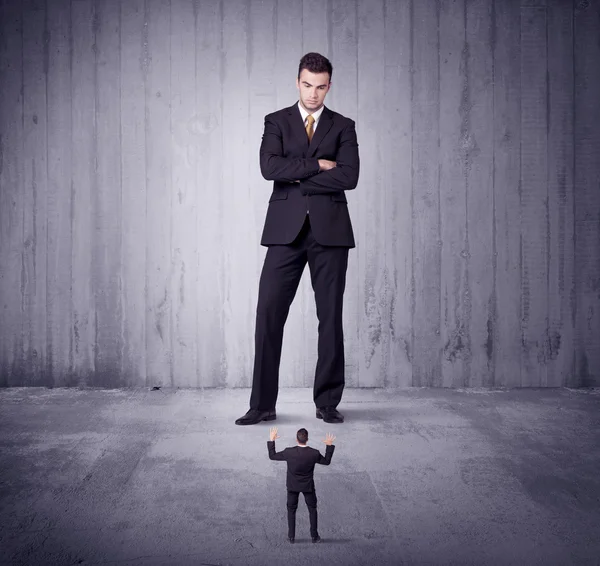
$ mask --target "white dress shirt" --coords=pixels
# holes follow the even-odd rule
[[[315,132],[321,115],[324,109],[324,104],[320,109],[313,113],[312,115],[314,119],[313,129],[313,133]],[[299,101],[298,103],[298,107],[300,111],[303,121],[305,127],[306,129],[306,119],[309,114],[304,108]]]
[[[324,105],[322,105],[320,109],[313,113],[312,114],[314,119],[313,128],[313,136],[316,131],[317,126],[321,115],[324,109]],[[304,108],[298,100],[298,107],[300,111],[303,121],[305,129],[307,125],[306,119],[309,114]],[[307,215],[309,212],[307,209]],[[305,447],[307,446],[302,446]]]

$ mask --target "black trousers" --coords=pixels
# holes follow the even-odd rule
[[[316,407],[337,406],[341,400],[345,382],[344,375],[344,348],[342,314],[349,247],[323,246],[317,243],[312,234],[308,214],[298,237],[290,245],[273,245],[268,248],[260,278],[255,331],[255,354],[252,391],[250,401],[250,409],[271,410],[275,408],[278,394],[279,372],[284,326],[305,266],[308,262],[315,298],[318,321],[318,358],[315,375],[313,396]]]
[[[295,537],[296,511],[298,506],[299,492],[288,490],[287,500],[288,520],[288,536],[293,538]],[[317,522],[317,502],[316,491],[310,492],[303,492],[306,504],[309,512],[311,537],[318,537]]]

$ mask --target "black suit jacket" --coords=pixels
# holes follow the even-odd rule
[[[310,145],[297,103],[292,106],[267,115],[260,150],[260,167],[264,179],[273,181],[273,191],[270,198],[260,245],[291,244],[303,226],[308,211],[314,239],[321,245],[355,247],[354,237],[345,192],[357,186],[359,174],[359,153],[354,121],[324,107]],[[336,161],[337,166],[331,170],[319,172],[318,158]]]
[[[335,445],[327,445],[326,450],[326,455],[322,456],[319,450],[314,449],[310,447],[300,447],[298,446],[285,448],[282,452],[275,452],[275,441],[267,441],[268,453],[271,460],[287,461],[287,476],[286,485],[288,490],[300,492],[309,492],[314,491],[314,479],[313,475],[315,464],[329,465],[335,448]]]

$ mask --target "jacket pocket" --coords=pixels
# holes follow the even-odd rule
[[[288,191],[282,190],[277,190],[272,193],[272,194],[269,200],[269,202],[271,202],[279,200],[284,200],[288,198]]]
[[[347,199],[344,193],[340,192],[341,193],[332,194],[331,196],[331,200],[337,202],[347,203]]]

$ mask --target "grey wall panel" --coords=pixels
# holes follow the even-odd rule
[[[146,4],[147,48],[148,61],[147,65],[145,98],[146,102],[145,125],[146,163],[146,377],[148,384],[157,385],[173,385],[172,333],[172,300],[171,285],[173,270],[172,225],[178,220],[172,217],[173,189],[172,183],[171,118],[171,13],[169,0],[148,0]]]
[[[21,284],[23,289],[22,310],[23,345],[22,350],[23,355],[21,375],[13,375],[15,382],[27,385],[41,385],[47,383],[46,366],[47,343],[46,310],[46,239],[47,235],[46,206],[47,182],[46,85],[45,61],[46,46],[44,39],[46,13],[44,2],[38,1],[23,2],[23,11],[27,16],[23,23],[23,183],[20,187],[24,200],[22,240],[18,242],[17,248],[23,256],[22,265]],[[8,194],[8,186],[2,181],[2,192]],[[7,292],[3,276],[0,280],[3,292]],[[4,262],[0,266],[0,272],[4,273]],[[8,299],[3,294],[3,304]],[[89,340],[90,348],[94,340]],[[5,244],[0,245],[5,250]]]
[[[223,268],[225,257],[223,250],[223,209],[230,200],[222,182],[225,167],[230,166],[222,126],[224,54],[222,48],[222,8],[220,0],[213,0],[194,4],[196,35],[195,52],[196,64],[195,81],[196,87],[195,112],[188,126],[191,142],[197,144],[197,158],[194,178],[197,194],[196,228],[197,236],[196,246],[198,259],[196,289],[197,366],[195,370],[197,386],[225,386],[225,357],[223,296]],[[189,371],[194,374],[194,367]]]
[[[547,380],[545,358],[548,294],[547,278],[548,268],[548,217],[547,102],[548,96],[546,76],[547,61],[546,8],[537,6],[521,8],[521,177],[521,274],[521,316],[522,362],[521,375],[526,377],[528,383],[534,386],[545,386]]]
[[[389,295],[388,312],[383,314],[387,319],[382,329],[383,335],[388,334],[388,360],[382,383],[388,385],[408,386],[412,384],[412,304],[413,300],[412,275],[412,167],[411,62],[411,3],[386,0],[384,8],[385,43],[384,93],[396,93],[392,96],[384,96],[384,118],[380,132],[385,141],[381,146],[382,183],[384,187],[385,253],[385,278]]]
[[[48,346],[47,359],[49,376],[52,383],[59,385],[74,385],[77,379],[73,372],[72,341],[73,302],[71,292],[72,270],[73,222],[72,213],[74,188],[72,184],[72,146],[71,47],[71,12],[69,3],[59,2],[46,12],[48,61],[46,91],[47,95],[47,163],[48,182],[46,195],[47,209],[47,230],[46,251],[47,273],[47,340]],[[119,187],[118,182],[110,186],[103,186],[97,193],[101,198],[111,199]],[[118,301],[119,296],[116,288],[102,288],[109,300]],[[111,238],[118,238],[118,230],[111,230]],[[111,215],[120,215],[120,209],[111,211]]]
[[[96,118],[95,111],[96,103],[94,6],[92,0],[84,0],[72,4],[71,19],[71,122],[72,126],[71,143],[72,167],[71,173],[72,205],[71,295],[72,307],[71,341],[72,371],[77,382],[84,384],[95,374],[96,317],[91,282],[93,277],[91,249],[94,242],[93,228],[95,219],[93,203],[96,197],[95,186]],[[121,322],[117,316],[117,326]]]
[[[600,73],[598,63],[600,59],[600,0],[575,4],[574,21],[575,78],[574,131],[575,254],[576,308],[575,319],[577,340],[576,345],[575,374],[580,384],[598,384],[600,369],[600,165],[598,157],[600,153],[600,106]]]
[[[440,6],[440,41],[439,54],[440,76],[440,170],[439,174],[440,196],[440,237],[443,247],[441,258],[441,317],[440,338],[443,351],[441,366],[441,384],[447,387],[463,387],[467,379],[471,355],[469,301],[467,219],[467,196],[465,159],[468,148],[468,89],[468,53],[465,42],[466,7],[464,1],[457,2],[443,1]]]
[[[259,264],[259,247],[253,244],[260,235],[259,221],[254,215],[254,191],[255,174],[249,182],[250,165],[257,167],[256,162],[260,136],[250,136],[249,128],[250,102],[248,63],[248,48],[253,38],[253,31],[250,27],[250,3],[240,0],[223,3],[223,48],[224,52],[222,125],[223,131],[223,177],[221,186],[224,193],[222,229],[223,233],[223,290],[225,382],[227,386],[241,386],[250,383],[253,359],[252,351],[253,319]]]
[[[2,329],[0,345],[0,370],[2,374],[0,383],[13,385],[23,378],[21,367],[22,359],[22,296],[23,266],[21,258],[25,196],[22,190],[23,178],[23,127],[22,114],[24,101],[21,86],[23,70],[23,48],[21,39],[23,27],[22,13],[18,4],[4,2],[0,7],[2,20],[0,30],[1,49],[0,54],[0,184],[3,188],[0,192],[0,253],[1,281],[3,298],[0,312]]]
[[[121,104],[120,41],[121,31],[120,8],[118,0],[97,3],[95,17],[96,91],[95,119],[96,127],[96,160],[93,201],[94,213],[92,248],[92,286],[95,305],[95,373],[98,384],[113,387],[122,383],[122,362],[123,350],[122,327],[122,266],[124,261],[121,256],[122,227],[126,220],[123,216],[121,158]]]
[[[548,36],[553,39],[548,44],[548,58],[552,63],[552,72],[548,74],[548,113],[550,117],[548,127],[548,240],[549,256],[547,282],[548,286],[548,314],[546,363],[547,367],[547,385],[552,386],[572,385],[576,383],[575,362],[574,322],[575,314],[575,279],[574,266],[575,254],[574,179],[574,146],[573,142],[574,96],[573,41],[573,12],[570,4],[550,2],[547,14]],[[600,249],[596,248],[596,254],[600,253]]]
[[[374,387],[384,382],[389,372],[388,364],[389,334],[384,328],[389,328],[390,299],[389,286],[386,273],[385,252],[386,225],[385,210],[386,193],[383,182],[383,148],[387,140],[380,135],[385,123],[385,92],[382,87],[385,83],[385,48],[384,2],[359,3],[357,15],[357,35],[358,117],[360,121],[360,143],[369,150],[373,158],[363,161],[361,171],[361,185],[366,190],[355,192],[359,206],[355,234],[361,244],[357,249],[358,271],[364,275],[360,279],[358,304],[362,306],[358,314],[359,339],[358,346],[359,361],[358,368],[361,386]]]
[[[299,57],[310,50],[330,56],[335,70],[326,105],[356,120],[361,159],[360,186],[347,194],[357,242],[349,257],[344,313],[347,386],[572,386],[600,384],[600,206],[599,123],[600,73],[598,69],[600,2],[489,0],[327,0],[109,0],[3,0],[0,7],[0,385],[47,385],[233,387],[251,385],[258,280],[266,250],[258,245],[271,187],[260,175],[258,158],[264,115],[297,101],[295,82]],[[318,324],[308,269],[302,279],[285,329],[280,385],[311,386],[315,369]]]
[[[146,116],[145,79],[149,63],[145,6],[144,0],[121,3],[120,27],[121,31],[120,42],[121,48],[120,67],[121,71],[120,106],[121,117],[120,130],[121,149],[120,153],[122,222],[120,247],[122,283],[121,292],[121,330],[123,342],[121,364],[122,382],[132,385],[146,385],[146,360],[147,356],[146,337],[146,289],[147,257],[146,253],[147,191],[147,164],[145,122]]]
[[[433,2],[413,2],[412,9],[413,62],[412,89],[412,163],[413,173],[412,198],[413,220],[413,283],[414,289],[413,318],[413,384],[417,386],[442,386],[440,329],[441,323],[441,252],[442,244],[440,230],[440,62],[439,58],[440,38],[440,6]]]
[[[170,293],[173,336],[171,343],[174,381],[186,387],[197,386],[198,344],[197,324],[198,296],[196,292],[199,272],[197,211],[200,198],[196,184],[195,167],[198,159],[196,145],[191,142],[188,126],[190,110],[196,105],[195,90],[195,57],[187,55],[195,53],[196,45],[194,6],[189,0],[172,0],[171,5],[171,108],[172,202],[172,217],[178,221],[172,223],[172,268]]]
[[[521,338],[520,334],[521,308],[521,253],[520,212],[521,190],[520,180],[521,162],[521,73],[520,13],[518,0],[509,0],[495,3],[493,14],[495,19],[493,52],[494,116],[493,128],[494,142],[493,170],[494,192],[494,233],[496,317],[493,335],[492,358],[494,362],[496,385],[511,387],[527,385],[527,375],[521,381]]]
[[[469,320],[470,344],[470,356],[464,385],[485,387],[496,385],[492,360],[493,340],[493,328],[496,316],[494,278],[495,263],[493,233],[494,204],[493,197],[493,82],[490,73],[493,66],[492,37],[492,11],[493,5],[491,0],[466,1],[465,12],[465,60],[463,97],[461,106],[461,144],[463,152],[466,192],[466,259],[468,274],[467,316]]]

